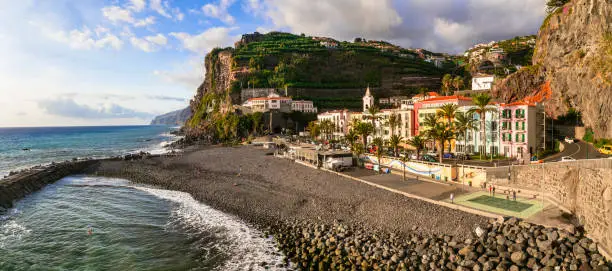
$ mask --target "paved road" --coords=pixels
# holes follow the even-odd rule
[[[564,151],[562,152],[543,159],[546,162],[553,162],[560,161],[562,157],[571,157],[577,160],[581,159],[585,159],[604,158],[608,156],[599,153],[597,149],[590,144],[583,141],[578,141],[574,143],[567,143],[563,142],[564,146]]]

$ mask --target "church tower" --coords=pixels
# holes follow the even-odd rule
[[[365,112],[374,105],[374,98],[371,94],[371,92],[368,84],[366,91],[366,92],[362,99],[363,99],[363,111]]]

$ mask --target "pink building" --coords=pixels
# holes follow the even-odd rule
[[[515,157],[524,159],[528,159],[540,150],[543,145],[543,107],[535,103],[521,102],[506,104],[499,104],[500,138],[501,148],[500,153],[508,157]]]

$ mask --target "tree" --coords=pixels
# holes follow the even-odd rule
[[[376,147],[375,154],[377,158],[379,171],[380,171],[381,168],[380,168],[383,151],[384,146],[385,144],[384,140],[380,137],[376,137],[375,139],[374,137],[372,144]]]
[[[321,131],[320,127],[317,121],[312,121],[308,123],[307,130],[314,141],[320,135]]]
[[[444,123],[437,123],[433,128],[429,130],[429,135],[430,137],[435,139],[439,142],[440,146],[439,151],[438,149],[440,163],[444,162],[443,161],[443,153],[445,142],[448,141],[452,140],[454,137],[454,133],[450,127],[450,126]]]
[[[252,123],[253,134],[259,134],[261,131],[263,123],[263,113],[261,112],[256,112],[250,115],[250,116]]]
[[[389,118],[387,124],[389,125],[390,131],[391,136],[395,135],[395,128],[399,128],[401,125],[401,116],[397,114],[393,113],[389,116]]]
[[[445,104],[438,109],[436,113],[436,115],[440,118],[445,118],[450,129],[453,129],[453,121],[455,118],[458,108],[458,106],[453,104],[447,103],[449,104]],[[449,154],[451,151],[452,145],[450,141],[449,142]]]
[[[364,149],[367,145],[367,137],[372,134],[374,129],[372,125],[370,123],[364,122],[358,122],[355,126],[354,128],[356,133],[362,137],[363,145]]]
[[[398,153],[399,143],[400,145],[404,137],[402,137],[398,135],[392,135],[389,140],[389,145],[393,150],[394,156],[398,157]]]
[[[435,114],[430,114],[425,117],[423,122],[422,124],[425,128],[424,134],[430,139],[433,141],[433,147],[435,150],[436,146],[436,138],[430,135],[430,131],[437,125],[439,121],[439,117]]]
[[[457,114],[454,124],[455,130],[462,138],[464,142],[464,153],[467,145],[467,139],[466,134],[468,130],[476,130],[477,128],[476,120],[473,118],[473,114],[469,113],[464,113],[466,114]]]
[[[444,94],[448,94],[448,90],[449,91],[452,84],[452,79],[453,81],[452,75],[448,74],[445,74],[442,79],[442,83],[443,91]]]
[[[463,88],[464,83],[463,78],[461,76],[457,76],[452,80],[452,84],[454,88],[458,91],[459,91],[462,86]]]
[[[373,106],[369,108],[368,109],[369,116],[368,114],[366,117],[371,120],[372,127],[375,129],[373,131],[375,136],[376,132],[376,121],[380,119],[379,113],[381,112],[379,108],[377,106]]]
[[[481,160],[482,158],[482,152],[485,152],[485,159],[486,157],[486,132],[485,125],[486,113],[491,112],[497,112],[496,108],[488,107],[491,101],[491,97],[485,93],[476,95],[473,99],[473,103],[476,106],[467,111],[470,114],[478,114],[480,121],[480,149],[479,151]]]
[[[417,160],[418,158],[419,160],[421,151],[425,148],[426,139],[421,136],[415,136],[411,138],[406,140],[406,143],[409,145],[413,146],[416,150]]]
[[[325,135],[325,139],[329,140],[333,134],[333,133],[335,129],[336,128],[334,123],[330,120],[328,119],[324,119],[326,120],[322,120],[319,124],[321,132]]]
[[[350,129],[346,135],[345,134],[345,139],[347,143],[348,143],[351,148],[352,149],[358,139],[359,135],[356,133],[354,129]]]

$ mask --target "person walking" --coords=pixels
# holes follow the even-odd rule
[[[495,197],[495,191],[496,189],[494,185],[493,184],[492,191],[492,196]]]
[[[489,195],[492,196],[492,187],[493,186],[489,185]]]
[[[451,193],[450,196],[451,203],[454,203],[454,193]]]
[[[514,190],[512,191],[513,195],[513,200],[516,201],[516,191]]]

